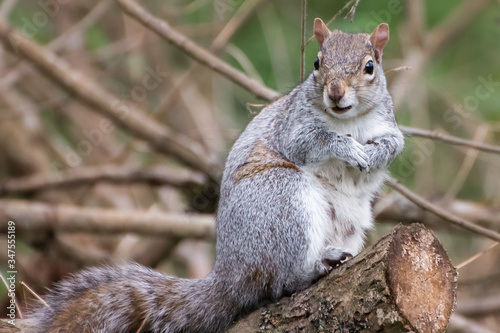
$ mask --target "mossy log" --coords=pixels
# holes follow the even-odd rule
[[[456,285],[457,273],[441,244],[431,231],[419,224],[407,226],[399,225],[388,235],[352,259],[336,269],[328,276],[309,288],[290,297],[281,299],[278,303],[266,305],[243,318],[230,329],[227,333],[274,332],[444,332],[456,302]]]

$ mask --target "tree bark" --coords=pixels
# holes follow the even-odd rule
[[[277,303],[265,306],[248,315],[235,324],[227,333],[273,332],[444,332],[456,303],[456,287],[457,273],[441,244],[431,231],[417,223],[410,226],[397,226],[393,231],[378,242],[330,273],[330,275],[311,287],[288,298],[283,298]]]
[[[277,303],[266,305],[243,318],[226,333],[276,332],[444,332],[456,303],[456,289],[457,273],[441,244],[431,231],[419,224],[413,224],[409,226],[397,225],[393,231],[378,242],[341,266],[335,269],[325,278],[306,290],[282,299]],[[0,322],[0,332],[16,332],[28,323],[24,320],[16,320],[17,328],[8,325]]]

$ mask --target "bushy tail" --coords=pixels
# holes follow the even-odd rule
[[[211,276],[202,280],[181,279],[167,276],[142,266],[134,264],[114,268],[106,267],[86,270],[61,283],[45,299],[51,308],[44,306],[37,309],[32,315],[38,332],[166,332],[170,333],[185,332],[220,332],[228,327],[245,306],[237,296],[233,288],[226,288]]]

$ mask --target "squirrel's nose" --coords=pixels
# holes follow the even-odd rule
[[[328,96],[332,102],[337,103],[342,99],[345,93],[345,87],[342,85],[340,85],[330,84],[328,88]]]

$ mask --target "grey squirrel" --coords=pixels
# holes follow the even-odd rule
[[[274,301],[308,287],[335,267],[360,251],[363,245],[365,231],[372,227],[371,201],[383,182],[389,164],[403,149],[404,139],[395,121],[381,63],[383,50],[389,38],[388,24],[381,24],[370,34],[349,34],[336,30],[331,33],[320,18],[314,21],[314,34],[319,44],[319,50],[312,74],[291,92],[263,109],[250,123],[234,145],[228,157],[221,185],[220,201],[216,221],[217,242],[215,268],[204,280],[184,279],[167,276],[148,268],[135,264],[114,267],[93,268],[79,273],[57,285],[45,299],[50,307],[42,306],[33,313],[39,332],[220,332],[228,328],[234,320],[267,301]]]

